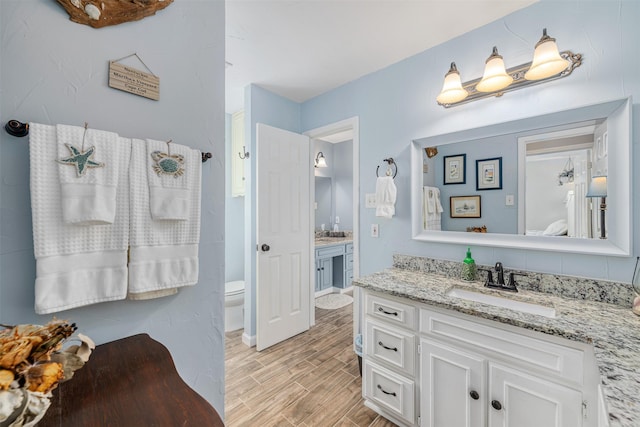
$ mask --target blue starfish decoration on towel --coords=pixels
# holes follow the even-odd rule
[[[91,158],[95,151],[95,147],[91,147],[87,150],[82,152],[70,144],[64,144],[69,150],[71,152],[72,156],[66,158],[58,159],[59,163],[76,167],[76,172],[78,177],[83,176],[88,168],[94,168],[103,167],[104,163],[93,161]]]

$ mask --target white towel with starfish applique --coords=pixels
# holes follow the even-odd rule
[[[186,147],[175,146],[176,152],[184,156],[183,173],[181,177],[186,183],[188,205],[186,209],[188,215],[186,219],[181,221],[157,221],[152,215],[150,194],[153,188],[149,182],[158,175],[151,176],[147,170],[151,168],[146,141],[134,139],[132,143],[131,163],[129,168],[130,180],[130,198],[131,208],[129,278],[128,298],[137,300],[154,298],[175,294],[180,287],[197,284],[199,267],[198,250],[200,232],[201,200],[201,155],[199,151]],[[170,152],[174,153],[173,145]],[[171,176],[166,178],[175,179]]]
[[[61,189],[63,221],[68,224],[83,225],[92,225],[113,224],[116,213],[116,193],[120,171],[120,158],[129,155],[128,147],[124,144],[118,144],[118,137],[116,133],[92,129],[86,130],[82,127],[58,124],[56,128],[57,144],[57,166]]]
[[[112,224],[82,227],[63,222],[61,186],[57,178],[59,165],[56,161],[59,157],[57,142],[56,126],[30,123],[30,180],[34,249],[36,262],[35,297],[35,311],[39,314],[48,314],[96,303],[124,299],[127,291],[127,252],[129,237],[129,180],[128,171],[129,155],[117,156],[119,174],[116,181],[115,217]],[[130,139],[119,138],[116,142],[125,154],[130,150]]]
[[[152,220],[189,220],[190,186],[189,175],[185,174],[185,159],[194,150],[183,145],[146,139],[147,153],[147,171],[149,187],[149,201]]]

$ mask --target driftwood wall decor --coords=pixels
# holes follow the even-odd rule
[[[142,19],[148,16],[154,15],[157,11],[163,9],[171,4],[174,0],[57,0],[65,9],[70,16],[70,20],[96,28],[118,24]]]

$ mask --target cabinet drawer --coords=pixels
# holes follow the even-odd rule
[[[416,325],[416,307],[396,300],[383,297],[367,292],[365,300],[366,313],[374,318],[383,319],[392,324],[402,326],[415,331]]]
[[[415,371],[416,339],[414,335],[398,329],[394,330],[379,322],[368,320],[366,321],[365,352],[370,359],[383,364],[387,364],[409,375],[413,375]]]
[[[363,388],[365,398],[370,400],[390,413],[406,421],[411,425],[415,424],[415,383],[412,381],[365,359],[364,365]]]
[[[345,252],[349,254],[352,253],[353,253],[353,244],[351,243],[349,243],[345,245]]]
[[[325,258],[343,255],[344,253],[344,245],[338,245],[336,246],[332,246],[317,248],[315,249],[315,253],[316,259],[321,258]]]
[[[583,385],[584,377],[584,351],[568,347],[503,329],[426,309],[420,309],[420,332],[432,336],[451,341],[451,340],[474,347],[474,351],[482,351],[493,358],[498,357],[509,360],[509,364],[515,364],[527,369],[534,369],[542,373],[551,375]]]
[[[353,268],[353,254],[351,253],[347,253],[345,256],[345,270],[352,270]]]

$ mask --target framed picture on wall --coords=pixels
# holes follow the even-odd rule
[[[457,154],[459,155],[444,156],[444,177],[443,182],[445,185],[452,184],[466,184],[466,170],[465,166],[466,162],[466,154]]]
[[[450,218],[481,218],[481,196],[452,196],[450,199]]]
[[[492,158],[488,159],[476,160],[476,190],[489,190],[502,189],[502,157]]]

